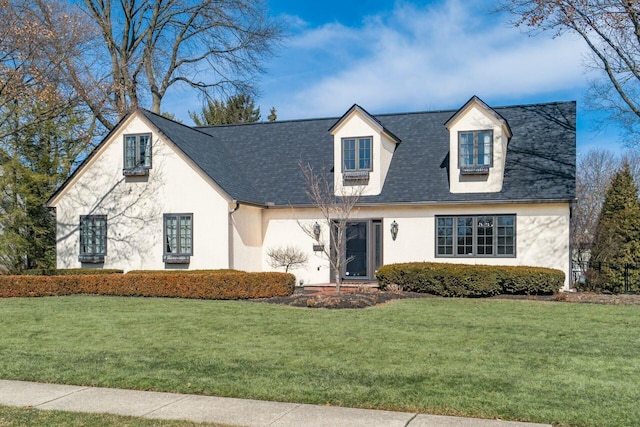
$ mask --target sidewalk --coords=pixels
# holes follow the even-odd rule
[[[279,402],[273,402],[179,394],[50,384],[16,381],[0,380],[0,405],[83,412],[106,413],[157,419],[169,419],[228,424],[242,426],[302,426],[433,427],[550,427],[551,425],[454,417],[387,411],[358,409]]]

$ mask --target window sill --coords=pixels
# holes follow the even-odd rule
[[[166,253],[163,257],[163,261],[167,264],[190,264],[190,255],[167,254]]]
[[[95,264],[105,263],[104,262],[105,256],[103,255],[79,255],[78,257],[78,261],[82,263]]]
[[[138,167],[138,168],[127,169],[123,169],[123,175],[126,176],[146,176],[150,173],[148,168],[142,168]]]
[[[495,258],[493,259],[500,258],[516,258],[516,254],[506,254],[484,255],[476,255],[474,254],[462,255],[440,254],[436,254],[435,257],[438,258],[445,258],[468,259],[484,259]]]
[[[343,185],[367,185],[369,181],[370,171],[347,171],[343,173]]]
[[[489,174],[489,166],[476,166],[472,167],[461,167],[459,172],[463,175],[485,175]]]

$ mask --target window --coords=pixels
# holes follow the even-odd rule
[[[371,171],[372,149],[372,137],[363,137],[361,138],[349,138],[343,139],[343,171]]]
[[[136,135],[124,135],[124,175],[146,175],[151,167],[151,134],[138,134]]]
[[[164,240],[165,244],[164,255],[164,261],[168,263],[188,263],[193,251],[193,214],[164,214]]]
[[[490,130],[466,132],[459,132],[459,167],[462,173],[488,173],[489,168],[492,164],[493,132]]]
[[[107,219],[106,215],[84,215],[80,217],[80,246],[79,261],[89,263],[99,263],[104,262],[104,258],[106,254],[107,246]]]
[[[436,256],[445,257],[449,256],[472,257],[506,257],[515,256],[515,215],[507,215],[491,216],[478,216],[436,217]]]

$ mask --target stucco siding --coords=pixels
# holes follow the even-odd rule
[[[360,208],[353,214],[352,219],[381,219],[383,236],[383,264],[426,261],[474,264],[539,266],[562,270],[566,275],[565,288],[568,288],[570,274],[569,239],[569,203],[552,204],[508,204],[486,205]],[[516,215],[516,255],[512,257],[436,257],[435,218],[439,215],[491,215]],[[298,223],[310,225],[317,221],[322,225],[322,220],[314,209],[269,209],[263,214],[264,248],[290,245],[300,248],[310,256],[307,267],[294,271],[298,279],[310,284],[329,282],[329,264],[325,257],[313,251],[314,239],[303,232]],[[391,238],[390,225],[394,220],[399,224],[399,232],[395,241]],[[327,231],[323,224],[322,236],[326,241]],[[263,269],[270,269],[264,256]]]
[[[239,205],[237,209],[231,214],[231,221],[233,233],[231,241],[232,262],[231,263],[232,268],[245,271],[262,271],[262,243],[263,239],[262,230],[262,215],[263,209],[261,208],[244,205]]]
[[[305,233],[300,225],[312,226],[316,221],[322,225],[321,240],[328,240],[328,230],[315,209],[267,209],[263,215],[264,244],[263,249],[263,270],[268,271],[284,271],[284,269],[276,269],[270,266],[267,252],[270,248],[287,247],[293,247],[305,253],[308,257],[308,261],[305,267],[289,271],[296,276],[298,284],[302,283],[307,284],[330,283],[330,271],[328,259],[319,252],[313,252],[313,245],[317,243],[314,238]]]
[[[152,133],[152,167],[147,176],[123,177],[123,135],[152,132],[144,121],[134,116],[101,147],[100,151],[68,187],[67,191],[60,196],[56,203],[57,221],[57,268],[93,267],[78,262],[79,246],[79,215],[107,215],[107,252],[103,268],[138,269],[193,268],[227,268],[229,263],[228,244],[228,201],[182,158],[156,133]],[[166,265],[163,261],[163,213],[193,213],[193,254],[188,265]]]

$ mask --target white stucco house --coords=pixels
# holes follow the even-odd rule
[[[364,186],[363,195],[349,225],[347,251],[350,261],[341,273],[346,280],[375,280],[375,270],[382,264],[417,261],[477,264],[542,266],[565,271],[568,286],[570,275],[570,213],[575,194],[575,101],[492,108],[475,96],[458,110],[372,115],[356,104],[341,117],[193,128],[141,109],[125,116],[47,202],[57,216],[57,268],[182,269],[232,268],[249,271],[269,271],[267,252],[272,247],[294,246],[310,255],[306,267],[293,271],[304,284],[328,283],[331,279],[329,261],[313,249],[316,241],[299,226],[323,221],[307,196],[299,161],[332,171],[335,192],[346,186]],[[391,226],[396,225],[397,235],[392,236]],[[321,237],[330,231],[323,225]]]

